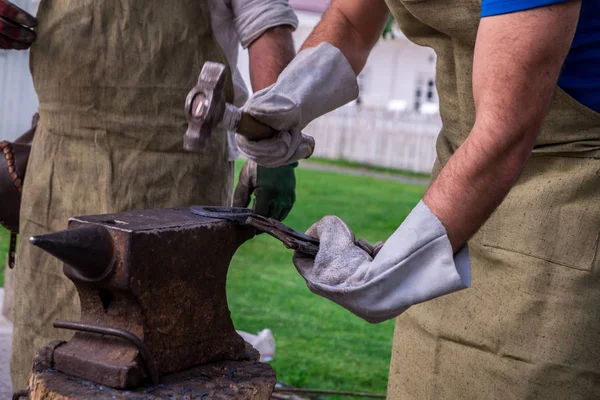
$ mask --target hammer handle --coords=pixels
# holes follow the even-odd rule
[[[278,131],[260,122],[250,115],[244,112],[242,112],[238,127],[237,132],[245,137],[250,140],[259,140],[268,139],[274,137],[278,132]]]

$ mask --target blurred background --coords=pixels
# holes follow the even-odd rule
[[[361,93],[358,100],[324,116],[307,127],[304,132],[316,138],[316,152],[311,161],[302,162],[297,172],[297,203],[285,223],[297,229],[304,230],[324,215],[336,214],[346,221],[357,235],[373,242],[387,239],[423,195],[435,157],[435,141],[441,125],[434,79],[436,56],[431,49],[414,45],[391,23],[388,30],[376,46],[359,78]],[[394,325],[393,321],[371,326],[330,302],[311,294],[289,260],[291,253],[267,235],[261,235],[243,246],[233,260],[228,279],[228,297],[236,328],[252,333],[270,328],[275,339],[276,349],[273,365],[281,382],[300,387],[385,393],[386,389]],[[0,92],[5,94],[0,100],[0,140],[13,140],[29,129],[32,115],[37,111],[37,101],[29,73],[28,52],[0,51]],[[328,4],[326,0],[290,0],[299,17],[300,25],[294,35],[296,46],[300,46],[320,19]],[[10,321],[0,318],[0,399],[11,393],[8,368],[11,327]],[[5,260],[8,247],[8,232],[0,228],[0,260]],[[17,5],[35,14],[39,0],[13,0]],[[248,83],[248,55],[243,50],[239,57],[240,70]],[[10,285],[10,274],[0,274],[0,286]],[[5,305],[4,315],[10,319],[10,312]]]
[[[426,173],[430,171],[435,159],[434,143],[441,124],[439,116],[438,100],[434,82],[436,57],[433,50],[413,44],[392,24],[391,31],[382,38],[373,51],[365,68],[359,78],[361,93],[358,100],[316,121],[306,129],[306,133],[314,136],[318,144],[315,157],[333,160],[343,160],[374,166]],[[3,140],[12,140],[30,128],[31,118],[37,107],[36,97],[28,71],[28,52],[14,52],[0,51],[0,92],[11,94],[0,99],[0,130]],[[300,26],[294,34],[296,46],[300,47],[319,20],[329,2],[325,0],[289,0],[299,15]],[[247,82],[249,83],[247,51],[240,51],[239,68]],[[16,4],[29,11],[35,12],[40,0],[15,0]]]

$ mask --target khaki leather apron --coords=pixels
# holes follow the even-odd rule
[[[390,399],[600,399],[600,256],[598,248],[600,229],[600,115],[578,103],[558,87],[553,104],[536,147],[522,174],[504,202],[470,243],[473,281],[470,289],[413,307],[397,319],[388,391]],[[474,47],[479,20],[480,0],[386,0],[407,38],[418,44],[432,47],[438,55],[436,84],[439,93],[443,126],[437,144],[438,158],[434,171],[435,176],[469,134],[475,118],[471,79]]]
[[[35,350],[52,340],[69,338],[73,332],[52,329],[52,322],[57,319],[79,319],[79,300],[73,285],[63,276],[61,263],[30,245],[26,239],[33,235],[67,228],[68,217],[83,215],[196,204],[229,205],[232,197],[233,167],[229,162],[225,132],[214,132],[211,150],[201,155],[183,152],[182,142],[187,125],[183,108],[187,93],[194,86],[204,61],[227,63],[212,34],[207,2],[194,0],[42,0],[39,9],[38,39],[31,52],[31,70],[40,102],[40,120],[30,160],[21,213],[22,232],[15,278],[15,317],[11,371],[14,389],[25,388]],[[233,99],[231,82],[227,84],[229,101]]]

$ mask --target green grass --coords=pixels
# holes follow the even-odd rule
[[[9,248],[10,233],[1,226],[0,227],[0,287],[4,287],[4,273],[5,267],[4,265],[7,260],[7,256]]]
[[[272,329],[276,342],[276,355],[272,364],[277,372],[278,380],[295,386],[326,389],[349,390],[386,393],[393,329],[393,321],[377,325],[370,325],[331,302],[310,293],[303,280],[297,273],[291,261],[292,253],[273,238],[262,235],[242,246],[234,258],[228,277],[228,289],[229,303],[236,328],[253,333],[265,328]],[[297,205],[284,223],[303,232],[313,223],[325,215],[334,214],[345,220],[357,235],[373,242],[386,239],[393,232],[423,195],[425,187],[328,172],[298,169]]]
[[[242,246],[234,258],[228,277],[228,300],[236,328],[253,333],[266,328],[272,329],[276,342],[276,355],[272,365],[277,372],[278,380],[299,387],[360,391],[386,393],[393,329],[393,321],[377,325],[370,325],[336,305],[309,292],[303,280],[297,273],[291,261],[292,253],[271,237],[262,235]],[[296,229],[303,231],[324,215],[335,214],[345,220],[357,235],[373,242],[386,239],[397,227],[423,195],[425,187],[328,172],[298,169],[297,203],[285,223]],[[8,232],[0,229],[0,260],[5,260],[9,238]]]
[[[343,159],[329,159],[316,157],[312,157],[307,161],[314,163],[349,168],[363,170],[392,175],[402,176],[412,178],[417,178],[425,180],[429,180],[432,176],[427,173],[420,173],[409,171],[390,168],[375,166],[357,162],[350,161]]]

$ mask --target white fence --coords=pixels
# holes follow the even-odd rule
[[[347,106],[330,113],[315,121],[305,128],[304,132],[314,137],[316,141],[316,147],[314,156],[330,159],[342,159],[370,165],[426,173],[431,172],[436,157],[435,144],[441,125],[441,121],[438,115],[426,115],[410,112],[393,112],[385,110],[367,109],[355,106]]]
[[[34,90],[29,68],[29,52],[21,51],[6,51],[0,50],[0,140],[13,140],[22,134],[30,128],[32,116],[37,111],[37,97]],[[34,12],[40,0],[17,0],[13,2],[22,8],[31,12]]]
[[[0,51],[0,93],[2,94],[0,98],[0,140],[13,140],[22,134],[30,128],[32,116],[37,111],[37,98],[33,86],[29,70],[28,57],[28,52],[16,52]]]

